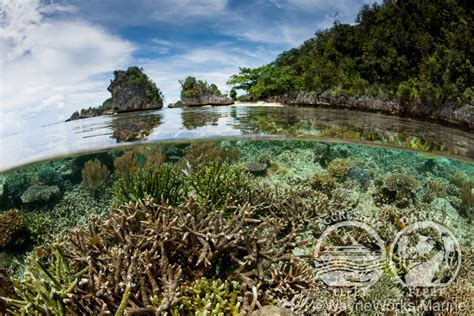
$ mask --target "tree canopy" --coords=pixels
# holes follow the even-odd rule
[[[271,63],[255,69],[240,68],[240,72],[229,79],[228,84],[245,92],[248,99],[255,100],[296,91],[305,91],[314,93],[345,94],[356,96],[370,96],[384,100],[419,101],[432,105],[453,105],[474,104],[474,70],[472,49],[474,45],[473,18],[473,6],[466,0],[445,0],[435,1],[413,0],[386,0],[381,4],[366,5],[361,8],[354,26],[335,22],[333,27],[327,30],[317,32],[314,37],[306,41],[299,47],[283,52]]]
[[[209,84],[204,80],[198,80],[192,76],[188,76],[183,80],[178,81],[181,85],[181,98],[192,97],[197,97],[205,95],[210,95],[221,96],[222,94],[218,88],[215,84]]]

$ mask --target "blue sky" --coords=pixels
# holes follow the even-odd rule
[[[0,137],[66,119],[74,110],[97,105],[110,96],[106,89],[112,76],[112,71],[132,65],[140,65],[165,94],[165,103],[174,102],[179,98],[179,81],[189,74],[216,83],[223,92],[229,89],[225,83],[229,76],[237,72],[239,67],[256,67],[270,62],[282,51],[297,46],[320,30],[330,27],[337,20],[343,23],[352,23],[361,5],[375,1],[360,0],[161,0],[0,0]]]

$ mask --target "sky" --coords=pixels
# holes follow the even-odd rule
[[[134,65],[140,66],[162,91],[165,97],[165,104],[177,101],[179,97],[179,80],[191,75],[215,84],[225,93],[230,89],[225,83],[231,75],[238,72],[239,67],[256,67],[269,63],[283,51],[298,46],[314,35],[316,31],[331,27],[336,20],[342,23],[354,23],[357,13],[363,4],[375,2],[366,0],[113,0],[0,0],[0,138],[67,119],[74,111],[98,105],[111,96],[107,89],[114,70]]]

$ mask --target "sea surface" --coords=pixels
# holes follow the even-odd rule
[[[223,107],[179,108],[138,113],[133,112],[110,116],[103,116],[69,122],[63,122],[45,126],[40,129],[0,138],[0,172],[30,163],[62,156],[109,149],[139,143],[170,142],[192,140],[233,139],[298,138],[339,142],[347,142],[423,151],[473,161],[474,157],[474,134],[429,123],[379,114],[314,108],[234,106]]]

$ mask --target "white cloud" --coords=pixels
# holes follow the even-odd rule
[[[228,0],[175,0],[173,1],[165,1],[155,2],[154,6],[156,9],[152,11],[151,18],[156,21],[176,22],[195,17],[211,17],[221,13],[226,10]]]
[[[112,35],[99,27],[78,19],[68,20],[48,19],[43,12],[51,13],[55,11],[66,12],[75,11],[71,6],[43,5],[37,0],[24,0],[8,1],[4,0],[1,4],[3,9],[0,33],[0,47],[2,54],[0,61],[0,79],[2,88],[0,92],[0,112],[3,118],[15,116],[19,117],[16,130],[26,117],[37,116],[36,122],[41,123],[41,119],[53,110],[57,116],[61,111],[68,112],[79,107],[94,105],[103,101],[107,94],[106,90],[107,80],[97,78],[98,74],[106,73],[110,74],[112,70],[125,65],[130,61],[133,47],[130,43]],[[10,128],[1,128],[0,137],[9,132]],[[77,98],[78,91],[86,97]],[[85,103],[78,104],[78,100]]]

